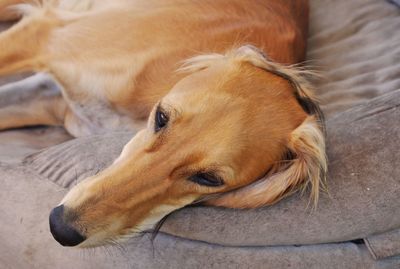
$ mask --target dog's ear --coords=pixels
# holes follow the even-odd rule
[[[234,208],[254,208],[275,203],[287,195],[292,193],[300,189],[304,190],[308,186],[310,186],[310,196],[315,206],[318,200],[320,188],[324,186],[327,163],[325,152],[325,141],[323,132],[318,119],[313,115],[309,115],[301,125],[292,132],[287,146],[288,150],[287,159],[273,166],[269,173],[261,179],[249,185],[233,191],[226,193],[219,197],[206,202],[210,205]]]

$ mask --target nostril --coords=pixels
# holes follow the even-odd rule
[[[75,246],[83,242],[86,238],[77,231],[70,225],[65,221],[64,212],[64,206],[60,205],[52,210],[49,218],[50,230],[52,234],[56,241],[58,241],[61,245],[66,246]]]

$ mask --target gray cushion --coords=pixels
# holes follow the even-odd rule
[[[310,2],[311,6],[310,31],[308,46],[307,62],[323,75],[324,79],[320,81],[317,88],[319,97],[323,104],[323,109],[328,118],[353,106],[364,103],[372,98],[400,89],[400,36],[397,32],[400,27],[399,8],[383,0],[378,1],[374,0],[315,0]]]
[[[365,242],[372,255],[374,259],[380,259],[388,257],[396,256],[400,255],[400,228],[395,230],[391,231],[381,234],[374,235],[369,237],[365,239]]]

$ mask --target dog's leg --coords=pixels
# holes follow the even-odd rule
[[[67,106],[62,96],[59,88],[50,76],[40,73],[17,82],[11,83],[0,87],[0,130],[25,126],[40,125],[63,125],[65,116],[67,110]]]
[[[20,11],[30,13],[18,23],[9,29],[0,34],[0,76],[9,75],[15,73],[26,71],[34,71],[38,72],[42,71],[46,71],[49,55],[49,51],[47,47],[49,36],[53,29],[61,24],[60,20],[50,11],[44,8],[38,8],[30,5],[26,10],[22,10]]]
[[[7,20],[15,15],[19,16],[23,14],[26,15],[22,20],[12,27],[0,34],[0,76],[27,71],[39,71],[46,70],[46,60],[48,57],[46,46],[49,35],[54,27],[60,24],[58,20],[48,9],[39,6],[35,6],[34,1],[18,0],[0,0],[0,20]],[[17,82],[8,84],[0,87],[0,130],[25,126],[38,125],[59,125],[63,124],[66,112],[67,106],[61,95],[61,93],[57,86],[48,75],[38,74]],[[16,4],[25,4],[22,6],[10,8],[9,7]]]
[[[22,20],[7,31],[0,33],[0,76],[9,75],[25,71],[44,72],[51,73],[62,86],[64,102],[60,95],[51,102],[60,103],[65,113],[54,112],[57,105],[51,104],[47,98],[34,99],[27,105],[13,106],[2,109],[0,117],[0,129],[37,124],[59,124],[61,114],[63,114],[63,123],[66,129],[74,136],[80,136],[100,132],[107,128],[112,129],[119,125],[124,126],[134,125],[129,117],[120,117],[126,122],[120,123],[112,106],[102,94],[107,87],[104,83],[105,79],[100,76],[94,88],[91,78],[94,74],[87,71],[95,68],[86,68],[89,64],[85,65],[86,61],[80,62],[80,52],[79,43],[81,39],[97,44],[97,42],[92,42],[90,38],[85,39],[85,35],[73,34],[79,28],[80,18],[86,18],[87,14],[73,11],[66,11],[48,5],[36,6],[27,4],[16,8],[24,15]],[[39,110],[38,115],[30,116],[34,110]],[[52,118],[50,111],[57,114]],[[81,26],[86,30],[84,22]],[[96,93],[89,89],[95,89]]]
[[[28,2],[25,0],[0,0],[0,22],[14,21],[17,20],[21,18],[21,14],[19,14],[12,9],[9,9],[9,7],[14,5],[21,4],[25,4]]]

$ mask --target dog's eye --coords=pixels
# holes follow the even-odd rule
[[[200,185],[212,187],[216,187],[221,186],[224,184],[223,180],[219,177],[213,174],[209,173],[197,173],[189,178],[189,180]]]
[[[169,119],[166,113],[165,113],[159,108],[158,107],[155,116],[155,131],[157,132],[166,126],[169,120]]]

